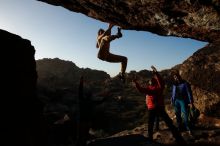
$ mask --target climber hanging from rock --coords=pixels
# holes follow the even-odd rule
[[[101,29],[100,28],[98,32],[96,48],[99,48],[98,57],[100,59],[104,61],[110,62],[112,63],[116,63],[121,62],[121,71],[118,76],[124,83],[125,81],[125,73],[127,65],[127,57],[113,54],[109,52],[110,46],[110,42],[116,39],[118,39],[122,37],[121,28],[118,27],[118,31],[116,35],[111,35],[111,29],[112,29],[114,25],[110,23],[107,30]]]

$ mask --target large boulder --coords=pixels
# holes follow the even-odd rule
[[[119,26],[125,29],[141,30],[146,31],[152,32],[161,35],[170,36],[187,37],[199,40],[208,41],[215,41],[220,35],[220,0],[154,0],[64,0],[66,1],[58,0],[39,0],[53,5],[60,6],[70,10],[70,11],[82,13],[88,16],[104,22],[110,22]]]
[[[36,85],[37,79],[36,64],[34,56],[35,50],[30,41],[22,38],[21,37],[3,30],[0,30],[1,50],[1,85],[2,83],[1,90],[0,115],[1,115],[0,127],[2,135],[1,138],[1,143],[6,146],[16,145],[29,146],[42,146],[46,145],[46,127],[42,110],[43,110],[43,106],[36,96]]]

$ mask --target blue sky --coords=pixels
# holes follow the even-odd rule
[[[120,63],[110,63],[97,59],[97,53],[98,51],[95,46],[96,42],[97,32],[100,27],[106,29],[108,24],[88,17],[82,14],[72,12],[59,6],[54,6],[34,0],[0,0],[0,29],[6,30],[12,33],[19,35],[23,38],[30,40],[36,51],[35,59],[49,58],[53,58],[57,57],[64,60],[68,60],[73,62],[80,67],[101,70],[105,71],[112,76],[116,75],[120,70]],[[123,55],[128,57],[128,61],[127,72],[134,70],[139,71],[145,69],[150,69],[150,65],[155,65],[160,70],[171,68],[175,65],[181,63],[199,49],[206,45],[208,43],[185,38],[165,37],[147,32],[130,30],[122,30],[123,38],[116,40],[112,42],[110,51],[115,54]],[[116,33],[116,27],[113,28],[113,33]]]

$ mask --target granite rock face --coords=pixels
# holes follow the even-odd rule
[[[88,16],[104,22],[110,22],[116,25],[120,26],[124,29],[138,30],[147,31],[161,35],[168,36],[172,36],[192,38],[198,40],[213,42],[220,36],[220,1],[218,0],[155,0],[92,0],[64,0],[66,1],[58,0],[39,0],[53,5],[60,6],[70,10],[70,11],[82,13]]]
[[[210,110],[214,108],[212,107],[217,107],[220,102],[220,49],[220,43],[213,44],[211,43],[196,52],[179,66],[179,69],[183,77],[184,78],[188,80],[192,85],[192,89],[195,100],[196,103],[201,111],[205,112],[212,111]]]

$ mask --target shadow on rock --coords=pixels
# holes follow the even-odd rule
[[[118,137],[115,137],[103,139],[96,140],[88,144],[88,146],[143,146],[148,144],[146,143],[149,143],[147,138],[142,135],[135,134],[137,135],[130,135]],[[160,145],[156,143],[154,144],[152,145]]]

